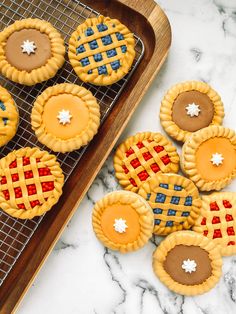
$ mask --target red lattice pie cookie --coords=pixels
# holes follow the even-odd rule
[[[130,137],[117,148],[114,158],[114,167],[116,172],[116,176],[120,183],[126,190],[130,190],[136,192],[143,182],[152,176],[159,172],[162,173],[169,173],[167,172],[177,173],[179,168],[179,157],[176,151],[176,149],[162,134],[158,133],[145,132],[143,133],[138,133],[134,136]]]
[[[236,193],[232,192],[224,192],[220,193],[214,193],[208,196],[202,196],[202,208],[201,213],[194,226],[193,230],[211,239],[220,246],[221,254],[224,255],[232,255],[236,253]]]
[[[62,192],[62,188],[64,181],[64,177],[61,169],[54,155],[50,155],[48,152],[39,150],[38,148],[31,148],[27,147],[12,152],[0,160],[0,207],[11,216],[23,219],[31,219],[36,216],[40,216],[51,208],[58,200]]]

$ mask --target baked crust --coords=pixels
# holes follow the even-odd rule
[[[65,49],[64,42],[60,34],[49,22],[38,19],[28,18],[30,19],[25,19],[14,22],[13,24],[5,28],[0,34],[0,71],[4,76],[13,81],[21,84],[31,86],[49,79],[50,78],[54,77],[57,72],[62,66],[64,62]],[[51,57],[46,64],[40,67],[29,72],[23,70],[19,70],[13,66],[8,62],[5,54],[5,50],[6,42],[9,36],[15,32],[25,29],[35,29],[41,32],[46,34],[49,38],[51,43]]]
[[[95,98],[90,91],[81,86],[73,84],[64,83],[62,84],[58,84],[48,88],[45,90],[37,98],[32,109],[31,118],[32,127],[39,141],[51,149],[56,152],[67,152],[75,150],[89,143],[96,133],[100,124],[100,108]],[[42,114],[43,116],[44,107],[47,102],[52,96],[56,96],[62,94],[68,94],[76,96],[82,100],[86,105],[89,112],[89,119],[87,127],[78,135],[68,139],[63,139],[59,138],[52,134],[47,132],[43,119]]]
[[[182,129],[173,121],[172,114],[172,109],[174,102],[179,95],[184,92],[193,91],[195,90],[207,95],[211,100],[214,107],[214,115],[212,121],[210,125],[221,125],[224,117],[224,109],[223,104],[220,97],[218,93],[214,90],[207,84],[203,82],[199,81],[187,81],[182,83],[178,83],[168,90],[161,103],[160,112],[160,121],[162,126],[167,133],[173,138],[179,141],[185,142],[187,138],[194,133]]]
[[[192,231],[180,231],[171,234],[162,241],[155,251],[153,255],[153,268],[156,275],[161,281],[164,284],[171,290],[179,294],[191,296],[205,293],[214,287],[219,280],[221,275],[222,259],[218,249],[214,242],[203,236],[199,234]],[[211,260],[212,274],[207,280],[200,284],[194,285],[184,285],[179,283],[172,279],[168,273],[164,270],[163,264],[169,251],[177,245],[198,246],[208,252],[210,260]]]

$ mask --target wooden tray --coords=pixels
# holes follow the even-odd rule
[[[133,113],[166,58],[171,42],[171,29],[167,18],[158,5],[152,0],[98,0],[100,1],[83,0],[84,4],[92,8],[102,14],[116,18],[120,20],[142,39],[145,47],[145,52],[141,61],[130,80],[128,80],[121,94],[108,114],[97,135],[89,146],[77,165],[69,176],[64,187],[64,192],[58,204],[49,212],[45,215],[35,231],[29,242],[18,257],[13,267],[3,282],[0,288],[0,313],[10,313],[15,310],[20,301],[32,283],[37,273],[44,262],[87,191]],[[42,10],[41,18],[45,18],[49,12],[43,12],[42,3],[40,0],[27,1],[34,4],[35,9],[32,13],[33,17],[37,12],[38,8]],[[60,0],[69,5],[76,0]],[[18,0],[4,0],[17,4]],[[15,226],[16,231],[21,227]],[[84,12],[88,9],[85,5]],[[47,1],[53,4],[53,0]],[[4,18],[1,13],[0,18]]]

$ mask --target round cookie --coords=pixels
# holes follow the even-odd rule
[[[36,216],[41,216],[51,208],[58,200],[62,193],[62,188],[64,181],[64,177],[61,169],[54,155],[50,155],[48,152],[39,150],[38,148],[31,148],[28,147],[13,151],[0,160],[0,204],[2,209],[11,216],[22,219],[31,219]]]
[[[78,85],[63,83],[47,88],[36,100],[32,110],[31,119],[32,127],[39,141],[54,151],[63,153],[75,150],[89,143],[97,132],[100,122],[100,108],[95,98],[90,91]]]
[[[214,241],[219,247],[220,251],[222,255],[232,255],[236,253],[236,193],[232,192],[221,192],[219,193],[215,193],[206,196],[202,196],[202,205],[200,215],[193,226],[193,230],[201,234]]]
[[[199,195],[198,190],[191,180],[179,175],[173,174],[156,174],[144,183],[140,188],[138,192],[149,204],[153,210],[154,214],[154,233],[160,235],[166,235],[170,233],[184,229],[189,229],[194,223],[199,216],[201,205],[201,201]]]
[[[62,66],[64,62],[65,49],[64,42],[59,32],[48,22],[42,20],[29,18],[17,21],[3,30],[0,34],[0,72],[9,79],[15,82],[26,85],[33,85],[52,78]]]
[[[159,172],[167,173],[168,172],[177,173],[179,168],[179,157],[175,147],[162,134],[158,133],[145,132],[143,133],[139,133],[126,139],[116,150],[114,158],[114,167],[116,176],[120,183],[126,190],[130,190],[134,192],[137,192],[142,183],[152,176]]]
[[[179,231],[171,234],[162,241],[153,254],[153,268],[156,275],[170,290],[183,295],[196,295],[205,293],[214,287],[219,280],[221,275],[222,260],[218,249],[214,242],[199,234],[191,231]]]
[[[69,50],[68,55],[71,63],[76,73],[82,81],[91,83],[95,85],[110,85],[122,79],[129,71],[135,57],[135,41],[133,35],[126,26],[122,24],[116,19],[112,19],[100,15],[99,17],[93,18],[88,18],[83,24],[79,25],[75,32],[71,36],[69,43]]]
[[[98,239],[107,247],[114,250],[118,250],[123,253],[134,251],[144,246],[152,235],[153,227],[153,214],[152,210],[146,201],[138,195],[132,192],[126,191],[117,191],[108,194],[102,199],[95,204],[92,216],[92,222],[94,231]]]
[[[167,92],[162,101],[160,111],[160,120],[164,129],[170,136],[179,141],[183,142],[194,132],[211,125],[221,125],[224,115],[224,108],[220,97],[215,90],[214,90],[206,83],[198,81],[189,81],[181,83],[175,85]]]
[[[211,126],[195,132],[191,137],[189,137],[183,146],[182,152],[181,163],[182,169],[196,185],[201,191],[220,190],[229,184],[236,175],[236,135],[233,130],[219,126]]]
[[[1,86],[0,87],[0,147],[6,144],[13,138],[16,133],[18,126],[19,119],[19,115],[18,110],[15,104],[13,99],[7,90]]]

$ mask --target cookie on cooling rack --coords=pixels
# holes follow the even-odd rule
[[[19,119],[18,109],[17,108],[12,97],[6,89],[1,86],[0,87],[0,147],[6,144],[13,138],[16,133],[18,125]]]
[[[25,85],[32,85],[47,80],[55,75],[59,68],[61,68],[64,62],[65,49],[64,42],[59,32],[48,22],[42,20],[29,18],[17,21],[0,32],[0,71],[2,75],[15,82]]]
[[[160,111],[160,121],[165,131],[176,140],[184,142],[192,133],[210,125],[221,125],[224,115],[224,108],[220,97],[216,91],[211,88],[208,84],[200,81],[189,81],[181,83],[175,85],[167,92],[162,101]]]
[[[154,214],[154,233],[160,235],[165,235],[175,231],[178,231],[184,229],[190,229],[198,217],[200,212],[201,202],[199,195],[198,190],[192,181],[182,176],[174,174],[156,174],[145,182],[141,186],[138,192],[149,204],[153,210]]]
[[[138,133],[135,135],[130,137],[120,144],[115,153],[114,162],[115,174],[120,183],[126,190],[130,190],[134,192],[137,192],[142,183],[152,176],[159,172],[167,173],[168,172],[177,173],[179,168],[179,157],[175,147],[162,134],[158,133],[145,132],[143,133]]]
[[[94,18],[88,18],[83,24],[79,25],[75,32],[71,36],[69,43],[69,50],[68,55],[71,63],[76,73],[82,81],[91,83],[95,85],[110,85],[122,79],[129,71],[135,57],[135,43],[134,36],[126,26],[120,23],[117,19],[113,19],[99,15],[101,16]]]
[[[50,155],[48,152],[39,150],[38,148],[32,148],[26,147],[12,152],[0,160],[0,206],[5,212],[14,217],[22,219],[31,219],[36,216],[39,216],[50,210],[53,205],[56,204],[62,193],[62,188],[64,181],[64,177],[61,169],[54,155]]]
[[[192,231],[179,231],[171,234],[163,240],[157,248],[153,255],[153,268],[156,275],[169,289],[179,294],[186,295],[196,295],[205,293],[214,287],[221,277],[222,259],[217,247],[213,241],[199,234]]]
[[[200,215],[196,221],[193,230],[197,232],[202,234],[215,242],[219,247],[222,255],[232,255],[236,253],[236,193],[232,192],[221,192],[215,193],[202,197],[202,206]]]
[[[32,127],[39,141],[51,149],[56,152],[69,152],[78,149],[82,146],[87,145],[97,132],[100,122],[100,108],[95,98],[90,91],[78,85],[63,83],[48,88],[41,94],[37,97],[32,110],[31,119]]]
[[[118,250],[125,253],[137,250],[144,246],[152,235],[153,227],[153,213],[151,208],[147,202],[141,197],[133,192],[125,191],[117,191],[106,195],[106,196],[95,204],[92,216],[92,222],[94,231],[98,239],[107,247],[114,250]]]
[[[186,140],[183,146],[181,162],[182,169],[197,186],[201,191],[220,190],[229,184],[236,175],[236,135],[234,130],[220,126],[210,126],[196,132]]]

